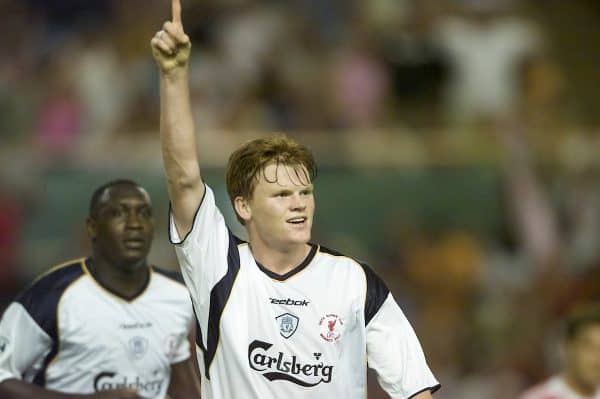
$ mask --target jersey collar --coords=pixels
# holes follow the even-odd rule
[[[132,302],[139,297],[145,292],[148,287],[150,283],[152,271],[152,267],[148,266],[148,272],[146,276],[146,280],[144,284],[139,291],[134,294],[130,296],[125,296],[120,294],[101,282],[97,277],[93,265],[93,260],[89,257],[83,261],[85,271],[90,277],[94,282],[97,285],[102,289],[107,292],[111,295],[128,302]]]
[[[315,256],[319,247],[318,245],[313,244],[309,244],[311,248],[308,254],[301,264],[297,266],[288,272],[284,274],[279,274],[272,271],[266,268],[258,262],[255,262],[260,270],[271,278],[278,281],[284,281],[300,272],[306,268],[311,262]]]

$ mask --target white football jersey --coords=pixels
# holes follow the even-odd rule
[[[587,399],[572,390],[561,375],[557,375],[540,384],[531,388],[519,397],[521,399]],[[594,396],[588,399],[600,399],[600,388]]]
[[[256,262],[247,244],[240,241],[230,232],[215,202],[212,190],[207,186],[204,198],[195,216],[192,229],[184,239],[179,238],[171,216],[170,233],[199,323],[197,342],[202,371],[202,399],[234,399],[327,398],[362,399],[366,397],[366,363],[378,373],[380,384],[392,398],[406,399],[426,390],[437,391],[439,384],[428,367],[419,342],[411,326],[383,283],[368,267],[340,254],[315,245],[301,265],[283,276],[271,272]]]
[[[149,398],[165,398],[170,379],[170,365],[189,359],[190,351],[188,337],[194,322],[193,312],[188,292],[184,285],[169,277],[171,273],[152,268],[145,288],[133,298],[123,298],[98,283],[90,273],[87,266],[89,259],[79,259],[58,266],[35,281],[9,305],[0,322],[0,382],[12,378],[21,379],[48,389],[69,393],[91,393],[102,390],[128,387],[137,389],[140,395]]]

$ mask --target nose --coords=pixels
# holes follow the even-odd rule
[[[126,224],[127,228],[132,229],[139,229],[143,226],[142,225],[139,215],[138,216],[136,212],[130,212],[127,217]]]
[[[291,205],[291,209],[295,211],[302,211],[306,209],[306,202],[305,198],[301,195],[296,193],[292,197]]]

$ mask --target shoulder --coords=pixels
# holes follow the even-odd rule
[[[37,324],[45,331],[52,336],[56,328],[56,315],[60,300],[67,289],[75,283],[81,277],[85,275],[84,266],[85,258],[81,258],[62,263],[53,267],[33,281],[30,285],[15,298],[15,302],[20,304]]]
[[[78,279],[85,274],[83,264],[86,258],[81,258],[68,261],[54,266],[44,273],[39,276],[23,291],[16,297],[16,302],[20,303],[27,308],[27,305],[32,302],[43,302],[48,301],[49,297],[60,295],[72,284]]]
[[[185,283],[182,275],[180,272],[159,267],[153,265],[152,269],[160,278],[176,283],[185,287]]]
[[[155,295],[164,298],[176,298],[187,303],[190,299],[190,294],[182,274],[178,271],[152,266],[152,289]]]
[[[342,265],[346,265],[353,268],[361,278],[364,289],[364,305],[365,323],[368,324],[382,306],[388,297],[390,292],[387,286],[384,282],[374,271],[370,266],[365,263],[345,255],[335,250],[330,249],[326,247],[320,247],[320,253],[329,256],[335,257],[338,262],[335,266]]]
[[[332,258],[335,262],[336,266],[340,265],[345,267],[346,265],[354,267],[358,270],[362,270],[363,266],[363,262],[360,261],[352,257],[333,249],[320,245],[319,244],[318,250],[318,254],[323,256]]]
[[[385,283],[367,263],[346,255],[338,251],[323,246],[319,246],[319,253],[328,256],[333,257],[336,261],[336,265],[351,267],[355,269],[361,276],[365,278],[368,284],[374,284],[378,286],[385,286]]]

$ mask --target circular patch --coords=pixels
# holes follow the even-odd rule
[[[341,318],[334,314],[328,314],[321,318],[319,323],[320,329],[320,336],[325,340],[329,342],[335,342],[339,340],[342,336],[343,324],[344,324]]]

